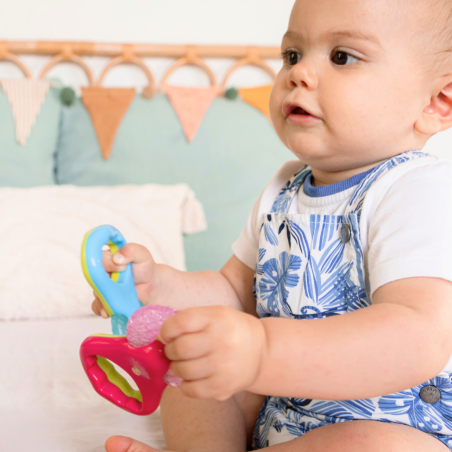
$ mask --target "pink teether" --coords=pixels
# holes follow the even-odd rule
[[[130,318],[126,328],[127,340],[134,347],[142,347],[147,345],[157,339],[161,327],[165,320],[176,313],[176,311],[170,307],[157,305],[154,306],[148,305],[137,310]]]
[[[165,320],[176,313],[176,311],[170,307],[157,305],[148,305],[139,309],[131,316],[127,325],[126,331],[128,343],[134,347],[139,348],[149,345],[157,339],[160,329]],[[171,386],[179,387],[182,381],[180,378],[171,374],[169,369],[163,378],[165,383]]]
[[[158,340],[144,347],[135,348],[130,345],[125,337],[121,336],[99,335],[93,335],[84,340],[80,348],[80,357],[85,371],[93,387],[100,395],[128,412],[138,415],[148,415],[152,413],[158,408],[162,394],[167,384],[163,379],[169,369],[170,362],[164,352],[164,345]],[[130,385],[116,370],[113,364],[121,368],[130,375],[139,389],[135,390]]]

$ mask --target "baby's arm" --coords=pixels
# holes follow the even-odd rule
[[[159,265],[155,286],[149,299],[149,304],[167,304],[176,309],[183,309],[188,307],[222,305],[256,315],[256,303],[253,293],[253,287],[254,271],[244,264],[233,255],[219,271],[182,272],[165,265]]]
[[[263,319],[267,346],[258,377],[248,389],[253,392],[278,396],[300,397],[312,399],[353,400],[393,393],[415,386],[439,374],[444,368],[452,353],[452,283],[442,279],[424,277],[398,280],[382,286],[375,292],[371,306],[343,315],[317,320],[302,321],[273,318]]]
[[[177,310],[198,306],[223,305],[255,315],[256,303],[253,294],[253,286],[254,272],[233,255],[220,271],[205,271],[190,273],[177,270],[169,266],[155,263],[149,251],[143,246],[131,243],[126,245],[113,256],[109,251],[104,252],[104,266],[107,272],[124,271],[127,263],[132,263],[135,284],[139,300],[145,304],[157,304],[170,306]],[[98,315],[108,317],[100,301],[96,296],[93,306],[93,311]]]
[[[166,346],[165,352],[172,361],[171,369],[174,374],[184,379],[181,388],[189,397],[210,398],[225,400],[242,389],[258,394],[328,400],[354,400],[398,392],[417,385],[439,374],[444,368],[452,352],[452,283],[442,279],[432,278],[408,278],[387,283],[375,292],[372,305],[347,314],[316,320],[301,320],[274,318],[259,319],[236,310],[215,306],[187,309],[170,318],[163,324],[160,335]]]

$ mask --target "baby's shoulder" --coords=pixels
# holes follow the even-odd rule
[[[403,163],[387,172],[372,185],[366,197],[363,209],[371,215],[378,208],[382,209],[386,207],[392,209],[399,204],[400,208],[399,213],[406,208],[424,209],[431,210],[445,204],[452,206],[452,160],[430,155]]]
[[[452,187],[452,160],[430,155],[425,156],[425,157],[409,161],[397,166],[390,171],[386,172],[383,177],[375,183],[373,187],[375,191],[383,191],[393,189],[407,191],[408,187],[416,186],[430,192],[438,189],[438,187]]]

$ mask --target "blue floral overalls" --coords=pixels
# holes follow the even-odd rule
[[[361,212],[366,194],[373,183],[388,171],[402,163],[427,155],[418,151],[408,151],[380,164],[359,183],[349,201],[344,216],[288,214],[289,207],[311,170],[306,165],[292,177],[277,197],[269,214],[264,214],[261,226],[254,287],[258,314],[261,318],[270,316],[304,320],[315,319],[344,314],[368,306],[370,301],[365,289],[363,255],[359,229]],[[299,437],[313,429],[328,424],[356,420],[370,420],[406,424],[436,437],[452,450],[452,391],[451,374],[443,373],[416,387],[385,396],[353,401],[329,401],[267,396],[260,412],[254,431],[253,446],[258,449]]]

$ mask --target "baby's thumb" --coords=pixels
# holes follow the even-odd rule
[[[150,252],[144,246],[134,243],[130,243],[123,246],[118,252],[114,254],[113,258],[113,262],[117,265],[125,265],[129,263],[139,264],[148,261],[152,259]]]
[[[129,263],[130,262],[127,262],[126,258],[122,253],[122,248],[121,250],[115,253],[112,258],[113,262],[117,265],[125,265]]]

